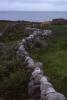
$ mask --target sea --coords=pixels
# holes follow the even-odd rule
[[[67,12],[64,12],[60,11],[62,12],[58,11],[47,11],[49,12],[45,11],[0,11],[0,20],[5,20],[18,21],[23,21],[21,20],[27,21],[40,22],[47,21],[51,21],[53,19],[60,18],[67,19]]]

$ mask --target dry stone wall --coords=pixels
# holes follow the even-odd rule
[[[28,54],[26,47],[27,49],[27,46],[36,44],[34,43],[36,42],[40,43],[40,42],[43,38],[44,40],[52,35],[52,31],[50,30],[42,30],[34,28],[28,28],[28,26],[25,30],[30,33],[32,32],[32,34],[31,34],[27,37],[24,38],[19,45],[18,51],[17,52],[18,56],[22,57],[22,59],[23,57],[27,68],[28,69],[32,72],[31,73],[30,80],[28,86],[28,93],[30,100],[65,100],[65,98],[63,94],[59,93],[54,89],[53,85],[49,82],[47,77],[45,75],[44,77],[42,66],[43,68],[43,64],[40,62],[36,62],[33,60],[34,59],[30,57],[29,52]]]

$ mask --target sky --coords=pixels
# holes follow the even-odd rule
[[[0,0],[0,11],[67,11],[67,0]]]

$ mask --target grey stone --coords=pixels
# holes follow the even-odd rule
[[[36,67],[32,73],[32,77],[35,78],[39,75],[41,74],[42,76],[43,74],[42,70],[38,67]]]
[[[34,31],[33,34],[35,36],[37,36],[37,31]]]
[[[19,50],[17,52],[18,55],[23,57],[24,56],[28,56],[28,54],[24,47],[24,45],[20,45]]]
[[[28,36],[31,37],[32,40],[34,37],[33,33],[32,35]]]
[[[35,66],[34,64],[35,67],[39,67],[41,70],[43,66],[44,65],[40,62],[35,62]]]
[[[25,32],[31,34],[35,31],[40,30],[36,28],[26,27],[25,30]]]
[[[26,56],[25,61],[27,64],[28,69],[29,68],[33,68],[34,66],[34,62],[32,58],[28,56]]]
[[[40,85],[41,95],[41,100],[65,100],[65,99],[64,95],[61,94],[56,92],[51,83],[49,83],[46,77],[42,77],[40,81],[41,81],[41,87]]]
[[[45,89],[45,95],[47,90],[47,89],[51,87],[52,88],[53,87],[51,83],[48,82],[47,77],[43,76],[40,81],[41,82],[41,86],[40,87],[41,91],[44,91]]]
[[[24,39],[23,38],[21,42],[24,46],[26,44],[26,40]]]
[[[40,79],[41,79],[43,75],[43,71],[41,70],[40,70],[39,66],[38,68],[34,68],[34,72],[33,70],[30,80],[33,80],[34,84],[39,84],[40,83]]]
[[[3,34],[4,33],[0,33],[0,38]]]
[[[46,97],[46,100],[66,100],[66,97],[65,99],[64,95],[61,94],[56,92],[57,93],[49,93]],[[44,100],[45,100],[45,99],[41,99]]]

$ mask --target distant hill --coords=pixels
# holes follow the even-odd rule
[[[67,19],[60,18],[58,19],[54,19],[51,21],[51,25],[52,24],[60,25],[67,24]]]

